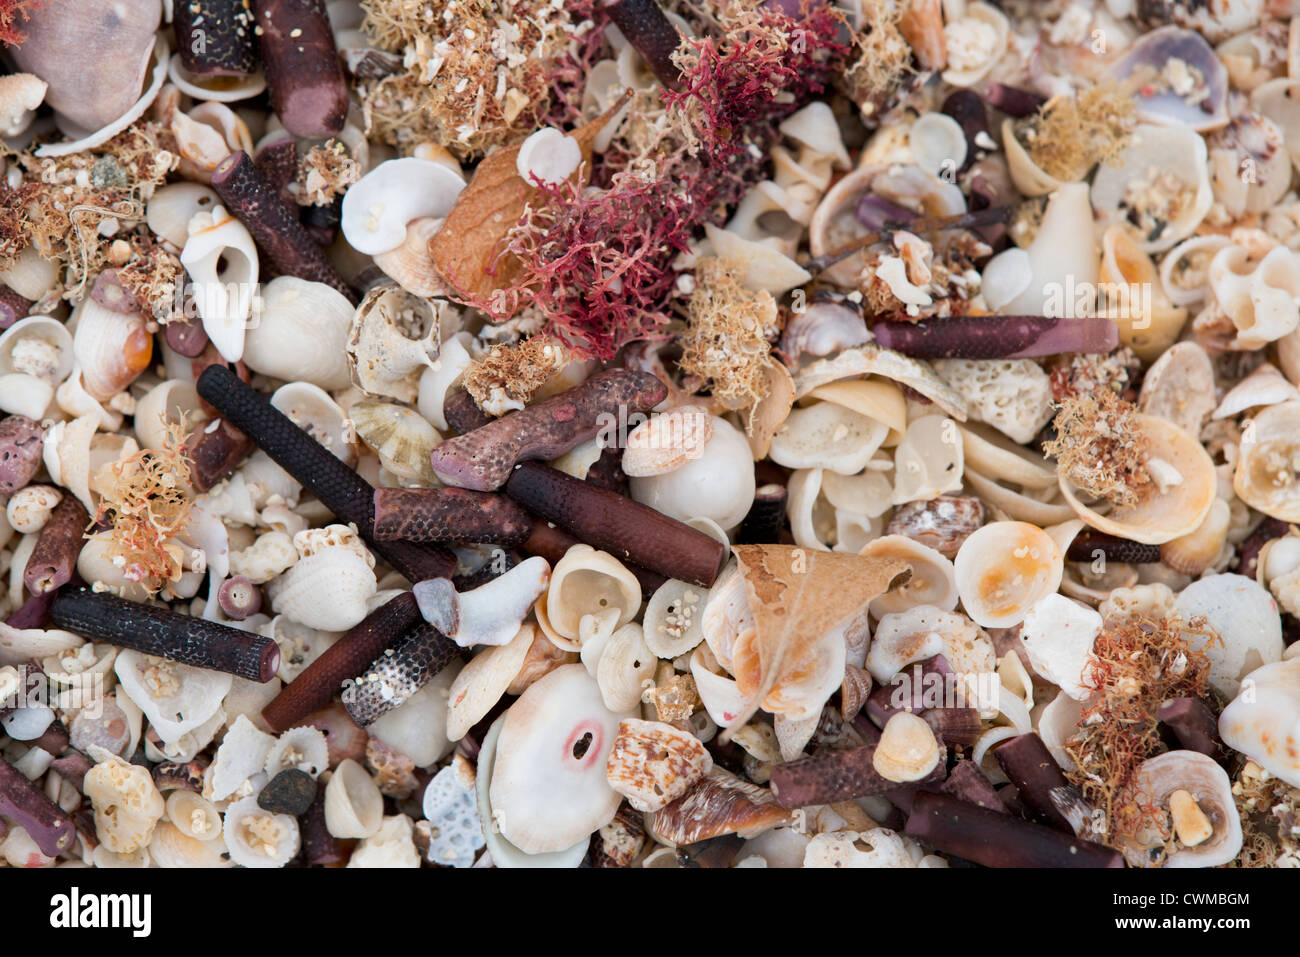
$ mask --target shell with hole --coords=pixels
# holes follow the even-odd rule
[[[552,570],[546,594],[539,598],[534,608],[539,626],[552,642],[566,651],[580,651],[579,626],[583,616],[609,610],[617,610],[616,628],[633,620],[641,606],[641,589],[636,577],[612,555],[585,544],[576,544],[569,549]]]
[[[328,285],[287,276],[278,276],[261,289],[261,309],[258,321],[248,329],[243,348],[243,361],[253,371],[288,381],[306,381],[330,391],[345,389],[351,382],[346,349],[348,333],[355,311],[346,297]]]
[[[1295,330],[1300,323],[1300,307],[1296,304],[1300,295],[1300,256],[1284,246],[1275,246],[1258,259],[1244,246],[1231,244],[1218,250],[1209,263],[1209,284],[1216,306],[1235,328],[1237,334],[1230,344],[1233,349],[1259,349]]]
[[[1039,527],[1025,522],[992,522],[970,535],[958,551],[954,564],[958,592],[964,609],[973,620],[984,627],[1009,627],[1022,621],[1036,603],[1045,595],[1053,593],[1060,587],[1064,563],[1063,554],[1055,541]]]
[[[874,600],[871,605],[871,613],[876,616],[901,612],[918,605],[937,607],[944,611],[952,611],[956,606],[958,599],[955,570],[952,562],[937,551],[902,535],[887,535],[874,540],[861,549],[859,554],[872,557],[900,559],[908,563],[912,573],[909,579]]]
[[[352,382],[368,394],[409,403],[416,401],[420,376],[424,370],[431,367],[438,355],[440,338],[440,312],[450,308],[445,302],[430,302],[397,286],[380,286],[368,292],[357,309],[348,332],[347,353]]]
[[[599,686],[580,665],[563,665],[534,684],[507,710],[497,742],[489,793],[492,811],[504,838],[525,853],[551,853],[569,848],[612,820],[623,797],[609,786],[605,773],[606,762],[616,739],[621,718],[631,716],[610,711],[602,700]]]
[[[404,487],[435,488],[438,484],[432,468],[430,454],[443,438],[417,411],[400,405],[372,400],[364,400],[349,407],[349,416],[359,439],[376,452],[384,469]]]
[[[1232,863],[1243,846],[1243,831],[1231,779],[1212,757],[1191,750],[1174,750],[1149,758],[1138,767],[1122,797],[1124,804],[1157,809],[1157,821],[1153,824],[1144,819],[1136,833],[1120,842],[1120,848],[1131,867],[1149,867],[1158,862],[1165,868],[1216,867]]]
[[[75,360],[73,335],[62,322],[47,316],[30,316],[15,323],[0,336],[0,410],[12,414],[20,414],[39,421],[54,398],[56,388],[73,371]]]
[[[1173,305],[1165,297],[1156,267],[1151,258],[1122,226],[1112,225],[1105,230],[1102,239],[1102,258],[1099,270],[1099,312],[1117,324],[1121,344],[1131,348],[1143,361],[1152,362],[1175,342],[1187,319],[1187,309]]]
[[[266,318],[252,319],[260,268],[257,248],[247,228],[219,204],[209,211],[197,213],[187,227],[188,235],[179,257],[190,277],[195,304],[205,332],[222,357],[229,362],[239,362],[244,355],[248,329]]]
[[[1194,532],[1206,519],[1217,496],[1218,481],[1213,462],[1204,448],[1192,435],[1166,420],[1143,413],[1135,413],[1134,418],[1139,440],[1147,453],[1153,480],[1133,504],[1113,508],[1104,513],[1083,501],[1065,472],[1059,474],[1061,492],[1080,518],[1099,531],[1147,544],[1161,544]]]

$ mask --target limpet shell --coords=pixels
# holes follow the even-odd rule
[[[692,651],[703,639],[703,611],[708,592],[695,585],[676,579],[669,579],[653,593],[647,604],[643,620],[644,638],[649,649],[660,659],[673,660]]]
[[[340,839],[369,837],[379,830],[383,819],[383,797],[372,777],[353,759],[345,759],[338,764],[325,788],[324,805],[326,825],[331,835]]]
[[[1219,722],[1219,732],[1226,745],[1247,756],[1265,770],[1293,787],[1300,787],[1300,758],[1296,747],[1300,737],[1300,658],[1293,657],[1279,662],[1269,663],[1250,672],[1241,693],[1223,709]]]
[[[240,866],[254,868],[271,868],[282,867],[298,854],[301,844],[297,819],[285,814],[274,814],[259,807],[256,796],[250,796],[233,803],[225,812],[222,834],[232,861]],[[329,819],[329,805],[327,796],[326,815]]]
[[[1143,413],[1135,413],[1135,425],[1152,460],[1158,459],[1175,469],[1181,477],[1180,481],[1161,490],[1153,486],[1136,504],[1112,509],[1104,515],[1081,501],[1067,475],[1060,473],[1059,480],[1062,494],[1079,516],[1092,527],[1109,534],[1148,544],[1161,544],[1195,531],[1206,518],[1216,498],[1218,483],[1212,460],[1199,442],[1187,432],[1167,420]]]
[[[859,551],[861,555],[880,558],[896,558],[908,562],[912,572],[909,579],[874,600],[871,604],[872,613],[877,616],[901,612],[918,605],[937,607],[945,611],[951,611],[956,607],[958,596],[954,564],[934,549],[901,535],[888,535],[873,540]]]
[[[985,627],[1009,627],[1022,621],[1036,603],[1044,596],[1055,592],[1060,586],[1064,562],[1061,550],[1048,534],[1039,527],[1024,522],[993,522],[970,535],[958,551],[954,564],[957,587],[964,610],[976,622]]]
[[[489,797],[494,817],[504,837],[526,854],[564,851],[613,819],[622,798],[606,781],[605,765],[617,735],[621,716],[606,709],[598,686],[580,665],[565,665],[535,683],[506,711],[493,763]]]
[[[371,400],[364,400],[349,407],[349,415],[358,437],[376,452],[382,465],[405,486],[430,488],[438,485],[429,454],[443,440],[438,432],[416,411],[396,404]]]
[[[887,436],[889,428],[885,423],[870,419],[844,406],[829,402],[818,402],[810,406],[793,410],[780,430],[774,436],[769,453],[772,460],[790,469],[823,468],[849,475],[862,471]]]

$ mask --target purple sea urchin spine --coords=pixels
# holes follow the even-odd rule
[[[1111,320],[1099,317],[1073,319],[1032,316],[959,316],[918,322],[879,322],[871,328],[879,345],[916,358],[953,358],[976,359],[1039,357],[1064,353],[1107,353],[1119,346],[1118,329]]]
[[[784,526],[786,506],[788,495],[787,490],[782,484],[770,483],[761,486],[756,490],[753,504],[742,523],[737,539],[737,544],[765,544],[778,543]]]
[[[603,427],[626,421],[631,414],[647,412],[668,396],[665,385],[652,375],[623,369],[613,369],[601,372],[573,388],[524,409],[510,413],[468,433],[444,441],[431,451],[432,468],[450,484],[481,491],[493,491],[504,484],[518,461],[555,458],[598,434]]]
[[[681,41],[681,36],[655,0],[606,0],[604,8],[614,23],[664,86],[674,90],[681,86],[680,71],[671,58]]]
[[[223,582],[218,591],[218,604],[226,615],[235,620],[243,620],[257,613],[262,605],[262,594],[260,589],[245,576],[237,575]]]
[[[177,0],[173,9],[173,26],[177,49],[185,70],[196,76],[241,76],[251,74],[257,67],[253,18],[245,0]]]
[[[221,161],[213,171],[211,185],[228,209],[245,225],[256,241],[283,274],[326,284],[336,289],[355,304],[358,296],[339,275],[323,251],[288,208],[276,188],[259,171],[247,153],[237,150]]]
[[[342,701],[349,714],[362,727],[367,727],[380,717],[405,702],[456,657],[461,649],[430,625],[421,623],[394,647],[380,654],[366,671],[343,690]]]
[[[46,796],[42,790],[7,761],[0,757],[0,815],[11,819],[24,829],[44,854],[49,857],[55,857],[70,848],[76,835],[75,823],[70,816]]]
[[[300,208],[291,195],[288,188],[297,178],[299,161],[297,144],[293,139],[288,138],[263,147],[256,152],[253,158],[254,165],[285,204],[289,212],[295,217],[299,215]]]
[[[200,618],[178,614],[162,608],[80,589],[62,591],[51,605],[51,617],[56,625],[96,641],[101,641],[197,667],[229,673],[259,683],[268,682],[275,674],[280,664],[280,649],[274,640]]]
[[[192,318],[180,318],[167,323],[163,328],[164,337],[167,344],[172,350],[187,358],[195,358],[202,354],[210,342],[199,320]]]
[[[871,743],[856,748],[832,751],[774,767],[771,772],[771,790],[779,805],[789,808],[831,803],[903,790],[913,790],[918,787],[943,780],[946,775],[945,765],[941,760],[931,773],[920,780],[903,785],[882,776],[872,765],[877,743]]]
[[[1160,561],[1159,546],[1143,544],[1094,530],[1082,529],[1067,548],[1066,558],[1071,561],[1092,562],[1097,558],[1096,552],[1100,551],[1107,560],[1118,562],[1136,564],[1154,563]]]
[[[539,462],[526,462],[517,467],[506,484],[506,493],[539,516],[557,524],[588,544],[653,571],[704,587],[712,586],[728,554],[728,548],[717,540],[650,507],[575,478]]]
[[[348,107],[348,93],[324,0],[252,0],[259,41],[259,49],[274,109],[285,128],[297,137],[320,138],[337,135],[343,128]]]
[[[965,802],[943,794],[922,791],[916,794],[905,828],[906,835],[929,844],[938,850],[989,867],[1049,867],[1123,868],[1123,856],[1117,851],[1014,816]]]
[[[85,529],[90,525],[90,516],[79,500],[69,492],[65,492],[42,529],[24,571],[24,582],[31,593],[37,595],[52,591],[67,583],[75,572],[77,559],[83,546]]]
[[[504,495],[457,488],[426,489],[377,488],[374,495],[376,540],[451,543],[486,543],[517,546],[527,540],[532,528],[532,521],[522,507]]]
[[[28,484],[41,465],[42,459],[44,432],[34,420],[22,415],[9,415],[0,421],[0,499],[5,499]]]
[[[1186,749],[1199,752],[1218,760],[1224,756],[1224,747],[1218,733],[1218,722],[1210,708],[1198,698],[1181,697],[1167,700],[1160,705],[1158,712],[1159,721],[1170,728],[1182,746]]]
[[[381,542],[374,539],[374,488],[223,365],[209,366],[198,378],[197,387],[200,394],[253,440],[256,444],[331,510],[340,521],[356,524],[360,534],[376,552],[411,582],[450,575],[455,567],[456,557],[444,548],[403,542]]]
[[[1013,118],[1023,118],[1031,115],[1047,102],[1047,98],[1037,93],[1000,83],[990,83],[985,91],[985,98],[989,105]]]
[[[273,700],[262,710],[262,716],[273,731],[280,733],[293,726],[306,716],[326,706],[346,681],[359,675],[385,650],[394,646],[402,636],[421,619],[414,595],[405,591],[373,611],[313,662]]]
[[[1068,783],[1059,766],[1037,733],[1030,732],[1013,737],[995,748],[993,752],[998,764],[1015,786],[1022,803],[1041,823],[1062,831],[1073,833],[1071,826],[1056,808],[1051,798],[1052,789],[1068,787]]]
[[[495,420],[493,417],[484,412],[478,407],[473,398],[465,389],[459,388],[448,391],[443,404],[443,415],[450,427],[459,434],[463,435],[484,426]]]
[[[23,297],[6,285],[0,284],[0,331],[6,330],[17,321],[27,316],[34,302]]]
[[[929,786],[926,790],[934,790],[959,800],[1001,813],[1009,813],[997,791],[982,770],[970,760],[961,760],[953,767],[944,781],[936,785]]]
[[[191,478],[196,491],[201,493],[208,491],[235,470],[255,449],[255,445],[249,437],[222,418],[202,425],[191,437],[187,447],[187,455],[191,464]]]

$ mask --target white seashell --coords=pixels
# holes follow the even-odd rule
[[[581,147],[576,139],[555,128],[545,127],[534,132],[521,143],[516,154],[516,172],[527,184],[537,180],[546,184],[557,185],[571,177],[583,160]]]
[[[59,267],[56,263],[41,256],[34,245],[28,243],[8,267],[0,270],[0,281],[25,298],[38,303],[55,288],[59,281]]]
[[[945,657],[953,671],[960,675],[993,673],[996,666],[992,642],[984,632],[960,614],[944,611],[933,606],[917,605],[902,612],[887,614],[881,617],[866,655],[865,666],[875,680],[882,685],[890,683],[907,667],[940,654]]]
[[[299,559],[291,536],[281,531],[272,531],[262,534],[248,549],[232,550],[229,557],[231,574],[246,576],[255,584],[265,584],[283,573]],[[282,669],[287,666],[289,659],[287,654],[282,660]],[[293,680],[282,674],[283,680]]]
[[[911,568],[911,576],[906,582],[891,589],[871,602],[871,611],[875,616],[898,613],[919,605],[936,607],[944,611],[951,611],[956,607],[958,596],[954,564],[936,550],[902,535],[889,535],[874,539],[859,551],[861,555],[878,558],[896,558],[906,561]]]
[[[657,658],[646,645],[641,625],[633,622],[619,628],[612,633],[601,652],[595,675],[605,706],[611,711],[622,713],[635,711],[647,684],[652,685]]]
[[[412,819],[403,814],[384,817],[380,827],[374,834],[360,841],[350,857],[346,867],[351,868],[416,868],[420,867],[419,854],[414,843]]]
[[[183,789],[177,789],[167,796],[165,803],[165,817],[184,837],[207,843],[214,843],[224,851],[224,842],[220,841],[222,829],[221,815],[213,803],[199,794]]]
[[[489,801],[503,837],[526,853],[556,852],[570,847],[613,819],[622,798],[606,781],[605,765],[617,735],[620,716],[605,709],[598,686],[580,666],[566,664],[530,686],[505,714],[492,768]]]
[[[848,476],[834,472],[822,472],[821,493],[829,504],[837,510],[837,515],[847,512],[874,519],[883,515],[892,505],[892,490],[888,478],[880,471],[869,469],[855,475]]]
[[[354,465],[357,456],[356,433],[350,418],[323,389],[309,382],[298,381],[286,383],[271,395],[270,404],[282,413],[343,462]]]
[[[989,3],[977,2],[964,6],[964,12],[943,26],[947,64],[941,75],[944,82],[959,87],[971,87],[979,83],[999,61],[1007,50],[1011,31],[1007,17],[996,7]]]
[[[453,756],[453,763],[440,770],[424,789],[422,808],[425,818],[432,826],[427,856],[432,863],[461,868],[470,867],[474,862],[475,852],[486,844],[478,809],[475,768],[460,754]]]
[[[409,757],[416,767],[429,767],[441,760],[454,748],[446,734],[450,687],[457,677],[461,667],[459,662],[453,662],[400,705],[380,717],[366,728],[369,734],[395,750]]]
[[[381,465],[405,487],[436,487],[438,483],[431,464],[430,453],[441,441],[441,436],[426,420],[415,411],[400,405],[372,400],[364,400],[351,405],[349,415],[358,437],[378,455]]]
[[[968,423],[957,427],[961,435],[966,468],[977,471],[984,475],[996,475],[1000,480],[1018,485],[1024,488],[1047,489],[1057,485],[1056,466],[1039,454],[1014,443],[992,428],[982,423]]]
[[[1210,660],[1210,684],[1219,693],[1229,697],[1237,694],[1243,677],[1260,666],[1279,661],[1284,648],[1277,604],[1267,590],[1253,580],[1237,574],[1220,574],[1207,576],[1185,587],[1176,599],[1175,608],[1178,617],[1186,621],[1204,615],[1208,626],[1220,640],[1215,642],[1207,635],[1191,632],[1187,635],[1190,646],[1203,650]]]
[[[281,275],[261,287],[261,314],[255,324],[251,324],[244,341],[243,360],[250,370],[287,381],[307,381],[328,391],[345,389],[350,382],[346,351],[347,336],[354,310],[347,298],[329,285]]]
[[[44,734],[56,716],[51,709],[41,705],[17,707],[0,718],[0,728],[10,738],[16,741],[32,741]],[[40,777],[44,770],[36,772],[32,777]]]
[[[339,839],[369,837],[379,830],[383,817],[383,800],[380,790],[369,774],[357,762],[345,758],[334,771],[325,789],[324,801],[326,824],[330,834]]]
[[[779,295],[807,282],[812,278],[809,272],[780,250],[766,243],[748,239],[734,232],[706,223],[705,234],[714,255],[742,263],[746,269],[741,281],[746,288],[755,291],[765,291]]]
[[[965,162],[967,154],[967,144],[965,134],[956,120],[946,114],[937,112],[928,112],[920,115],[913,123],[909,131],[909,144],[917,166],[934,176],[955,176]]]
[[[492,822],[480,830],[488,848],[487,854],[494,866],[504,868],[530,868],[534,867],[577,868],[585,857],[589,848],[589,836],[584,836],[569,847],[553,853],[528,853],[513,845],[502,833],[502,812],[494,811],[490,801],[498,744],[506,719],[504,715],[493,724],[480,747],[478,765],[476,769],[476,804],[480,823]]]
[[[1138,806],[1159,809],[1162,820],[1157,826],[1147,825],[1119,845],[1128,863],[1135,867],[1152,866],[1152,850],[1166,846],[1172,836],[1165,822],[1171,820],[1173,830],[1180,839],[1161,866],[1166,868],[1215,867],[1231,864],[1241,851],[1243,842],[1241,817],[1234,794],[1232,781],[1225,770],[1210,756],[1189,750],[1173,750],[1149,758],[1138,767],[1120,799]]]
[[[304,552],[303,537],[312,533],[304,532],[295,536],[294,542],[301,557],[290,569],[268,586],[272,609],[306,626],[326,631],[346,631],[360,622],[368,612],[367,601],[377,590],[373,556],[352,536],[343,536],[343,543],[326,546],[313,552]],[[340,525],[329,529],[346,529]]]
[[[462,668],[450,687],[446,728],[446,736],[451,741],[459,741],[497,704],[519,672],[536,634],[535,626],[529,623],[521,625],[513,638],[505,644],[489,647],[480,652]]]
[[[95,746],[91,746],[91,756],[97,763],[86,773],[82,791],[94,806],[96,833],[101,843],[114,854],[131,854],[149,845],[156,823],[163,817],[165,805],[148,769],[126,761]]]
[[[117,655],[114,665],[120,688],[145,715],[164,743],[173,742],[210,721],[220,708],[222,700],[231,688],[232,679],[230,675],[149,656],[127,649]]]
[[[822,468],[849,475],[862,471],[888,435],[888,425],[860,414],[845,406],[829,402],[819,402],[807,407],[793,410],[782,427],[773,438],[769,454],[773,461],[789,468]]]
[[[212,189],[199,183],[179,182],[164,185],[158,188],[150,198],[146,206],[146,224],[155,234],[178,250],[185,246],[189,237],[189,224],[199,212],[211,212],[220,205],[219,197]]]
[[[1249,409],[1278,404],[1287,401],[1300,400],[1300,393],[1272,364],[1265,362],[1249,375],[1226,393],[1211,415],[1212,419],[1231,418]]]
[[[1272,121],[1280,130],[1283,136],[1286,150],[1293,164],[1300,168],[1300,108],[1295,99],[1296,83],[1294,78],[1286,77],[1271,80],[1260,85],[1250,95],[1250,105],[1253,110]]]
[[[841,350],[836,356],[816,361],[799,370],[796,378],[796,398],[801,398],[827,384],[861,376],[876,375],[916,390],[929,399],[945,413],[958,421],[967,421],[966,401],[961,394],[934,372],[930,365],[871,343]]]
[[[48,316],[32,316],[19,320],[0,336],[0,410],[40,420],[54,397],[55,387],[71,373],[75,361],[73,337],[64,324]]]
[[[170,379],[150,389],[137,403],[134,415],[134,431],[142,448],[155,449],[162,448],[167,438],[165,423],[179,424],[183,421],[192,426],[205,420],[207,415],[202,411],[197,390],[192,382],[176,379]]]
[[[259,261],[256,246],[248,229],[218,204],[209,212],[197,213],[188,226],[188,235],[179,257],[190,276],[195,303],[205,332],[223,358],[230,362],[238,362],[243,357],[259,274]]]
[[[452,170],[437,162],[409,157],[381,162],[347,190],[344,196],[341,215],[341,229],[348,243],[361,254],[374,255],[391,251],[404,241],[407,226],[412,220],[428,217],[446,217],[465,185],[464,180]]]
[[[968,404],[971,417],[992,426],[1019,444],[1029,443],[1052,416],[1050,379],[1040,365],[1029,359],[994,359],[982,360],[940,359],[933,362],[934,370],[952,385]]]
[[[1060,548],[1042,529],[1024,522],[993,522],[972,533],[959,549],[954,563],[957,585],[964,610],[974,621],[985,627],[1007,627],[1020,623],[1039,600],[1059,589],[1064,567],[1064,559]]]
[[[1050,594],[1042,597],[1025,616],[1021,629],[1021,639],[1034,671],[1043,678],[1060,687],[1063,692],[1080,701],[1086,700],[1095,690],[1087,679],[1093,644],[1103,625],[1102,616],[1095,611],[1059,594]]]
[[[212,765],[213,771],[211,781],[212,799],[218,801],[226,799],[240,789],[249,778],[264,771],[269,753],[276,740],[272,736],[256,728],[246,717],[241,715],[230,728],[216,752]]]
[[[644,639],[648,648],[660,659],[669,660],[678,658],[693,650],[704,639],[703,624],[704,602],[709,594],[697,586],[675,579],[669,579],[655,591],[647,603],[643,621]]]
[[[1161,259],[1159,270],[1162,291],[1169,302],[1176,306],[1192,306],[1202,301],[1209,292],[1208,275],[1208,266],[1215,254],[1231,242],[1226,236],[1212,234],[1193,236],[1177,244]]]
[[[429,243],[441,228],[445,220],[438,218],[426,217],[414,220],[407,225],[405,237],[401,244],[391,250],[373,257],[375,265],[407,292],[413,295],[426,298],[440,297],[447,291],[429,253]]]
[[[181,173],[201,182],[209,182],[212,173],[225,157],[234,151],[241,150],[252,156],[254,148],[250,132],[243,120],[228,107],[215,101],[208,101],[195,106],[187,113],[177,109],[171,111],[170,128],[177,142],[181,158],[179,168]]]
[[[269,779],[284,770],[294,768],[316,777],[328,767],[328,744],[324,733],[315,727],[303,726],[293,728],[280,735],[267,751],[263,768]]]
[[[578,544],[571,547],[551,571],[549,582],[545,595],[537,600],[535,611],[542,631],[558,646],[567,651],[579,651],[579,624],[584,615],[613,609],[618,613],[614,628],[618,628],[632,620],[640,609],[641,589],[636,577],[620,562],[607,552],[598,551],[586,544]]]
[[[1300,307],[1296,304],[1300,293],[1300,257],[1284,246],[1275,246],[1256,263],[1252,263],[1249,250],[1237,245],[1229,245],[1216,252],[1209,265],[1209,285],[1216,303],[1238,330],[1232,347],[1242,349],[1257,349],[1294,331],[1300,323]]]
[[[735,680],[719,673],[720,666],[707,646],[701,645],[691,654],[691,673],[701,700],[710,718],[720,727],[729,727],[748,706],[748,698],[740,692]]]
[[[443,413],[443,406],[447,393],[458,385],[465,371],[473,361],[466,347],[474,340],[468,333],[460,332],[443,342],[438,355],[430,367],[422,372],[418,384],[417,408],[421,415],[439,431],[444,432],[450,428]]]
[[[162,821],[155,828],[147,850],[153,864],[160,868],[211,868],[234,867],[231,858],[219,831],[216,839],[212,841],[201,841],[190,836],[168,821]]]
[[[31,126],[36,110],[42,103],[49,85],[33,73],[13,73],[0,80],[0,136],[8,138],[20,136]]]
[[[1190,340],[1174,344],[1157,359],[1146,372],[1138,401],[1138,407],[1141,412],[1163,418],[1192,435],[1199,435],[1202,426],[1214,407],[1215,383],[1212,363],[1204,348]]]
[[[434,304],[399,287],[379,286],[369,292],[358,307],[349,329],[347,349],[352,382],[368,394],[414,403],[418,393],[417,381],[424,369],[431,367],[439,352],[440,332],[439,312],[447,307],[445,303]]]
[[[107,432],[113,432],[120,428],[123,422],[123,416],[118,412],[105,408],[101,401],[90,394],[85,387],[81,370],[74,366],[73,372],[55,389],[54,398],[58,408],[71,417],[94,416],[97,420],[99,428]],[[119,393],[112,399],[129,398],[125,393]]]
[[[1191,235],[1204,218],[1213,202],[1213,191],[1208,172],[1208,152],[1204,139],[1190,127],[1182,125],[1162,126],[1140,124],[1132,133],[1129,142],[1114,164],[1100,164],[1091,186],[1091,200],[1099,230],[1112,224],[1121,224],[1147,253],[1164,251]],[[1178,203],[1173,207],[1156,206],[1147,214],[1139,213],[1139,225],[1130,221],[1132,191],[1145,190]],[[1075,234],[1086,233],[1076,222]],[[1164,179],[1170,180],[1167,188],[1162,185]],[[1149,198],[1139,193],[1139,199]]]
[[[62,494],[57,488],[47,485],[29,485],[15,492],[9,499],[5,512],[7,520],[14,530],[24,534],[38,533],[48,521],[51,511],[62,500]]]
[[[630,488],[633,499],[681,521],[696,518],[709,518],[727,531],[739,524],[752,505],[755,488],[752,453],[743,433],[722,418],[714,416],[712,420],[712,434],[703,448],[703,452],[670,472],[652,476],[630,478]]]
[[[122,569],[114,563],[110,554],[110,533],[104,532],[90,536],[78,556],[77,565],[78,574],[93,587],[130,600],[143,601],[149,596],[142,584],[129,580]]]
[[[274,814],[259,807],[255,796],[248,796],[234,803],[226,810],[223,825],[223,835],[231,860],[242,867],[262,868],[284,867],[298,852],[301,844],[297,820],[287,814]],[[326,797],[326,815],[328,823],[330,809],[328,787]]]
[[[1297,454],[1297,442],[1300,437],[1300,402],[1288,401],[1265,408],[1251,419],[1242,439],[1233,476],[1233,488],[1242,501],[1269,516],[1290,522],[1300,520],[1300,488],[1291,477],[1291,463]]]
[[[926,415],[910,424],[895,452],[895,480],[891,501],[895,505],[915,501],[928,501],[943,493],[960,490],[964,471],[964,451],[962,439],[955,422],[944,417],[933,415]]]
[[[476,645],[503,645],[517,638],[521,623],[540,596],[559,579],[565,556],[552,573],[545,559],[535,556],[520,563],[505,573],[470,591],[458,593],[449,578],[439,578],[417,583],[413,590],[423,618],[462,647]],[[567,606],[557,601],[562,616],[567,613]],[[639,585],[636,601],[639,607]],[[567,566],[563,573],[570,574]]]
[[[1300,759],[1297,755],[1296,742],[1300,735],[1300,658],[1291,658],[1254,669],[1246,677],[1237,696],[1224,709],[1219,718],[1219,733],[1225,744],[1248,757],[1266,771],[1294,787],[1300,787]]]
[[[1099,251],[1096,235],[1086,227],[1093,221],[1092,207],[1097,201],[1097,188],[1094,183],[1091,203],[1087,184],[1069,183],[1057,187],[1050,196],[1038,231],[1027,249],[1032,279],[1022,292],[1002,307],[1007,314],[1026,314],[1070,317],[1073,306],[1063,290],[1092,286],[1098,279]],[[1101,170],[1111,169],[1103,164]]]
[[[1027,251],[1017,247],[1010,247],[991,258],[985,265],[981,274],[980,292],[988,309],[995,313],[1005,312],[1008,305],[1024,294],[1031,284],[1034,275],[1032,261]]]

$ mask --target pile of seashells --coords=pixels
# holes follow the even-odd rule
[[[166,171],[91,236],[106,249],[89,276],[27,244],[4,262],[0,300],[19,304],[0,341],[0,867],[947,867],[951,858],[998,866],[1300,866],[1300,179],[1300,19],[1271,16],[1275,4],[1135,3],[1131,0],[835,0],[851,33],[887,29],[902,38],[907,74],[886,102],[829,90],[780,121],[763,178],[677,261],[684,305],[697,263],[724,259],[773,320],[761,397],[738,409],[678,368],[677,327],[604,363],[546,344],[534,382],[496,362],[541,327],[528,316],[499,325],[452,292],[429,249],[477,178],[469,153],[452,141],[392,144],[373,134],[365,84],[408,68],[362,28],[371,2],[202,2],[216,52],[256,31],[265,65],[205,72],[179,44],[181,2],[53,0],[32,12],[0,83],[6,147],[54,163],[103,147],[144,118],[171,136]],[[585,120],[617,110],[594,142],[599,154],[664,90],[639,41],[608,24],[580,83]],[[590,148],[542,121],[516,152],[520,178],[556,184],[575,174]],[[143,248],[176,263],[182,315],[149,312],[127,280]],[[290,79],[266,37],[298,17],[326,64]],[[1091,742],[1136,715],[1150,726],[1145,750],[1103,767]],[[1114,648],[1134,635],[1166,657],[1142,676],[1116,679]],[[688,37],[708,3],[641,3]],[[1123,457],[1118,494],[1088,479],[1106,449]],[[8,162],[5,190],[39,180],[39,166]],[[1107,711],[1124,691],[1136,712]],[[1071,401],[1097,404],[1068,421]]]

